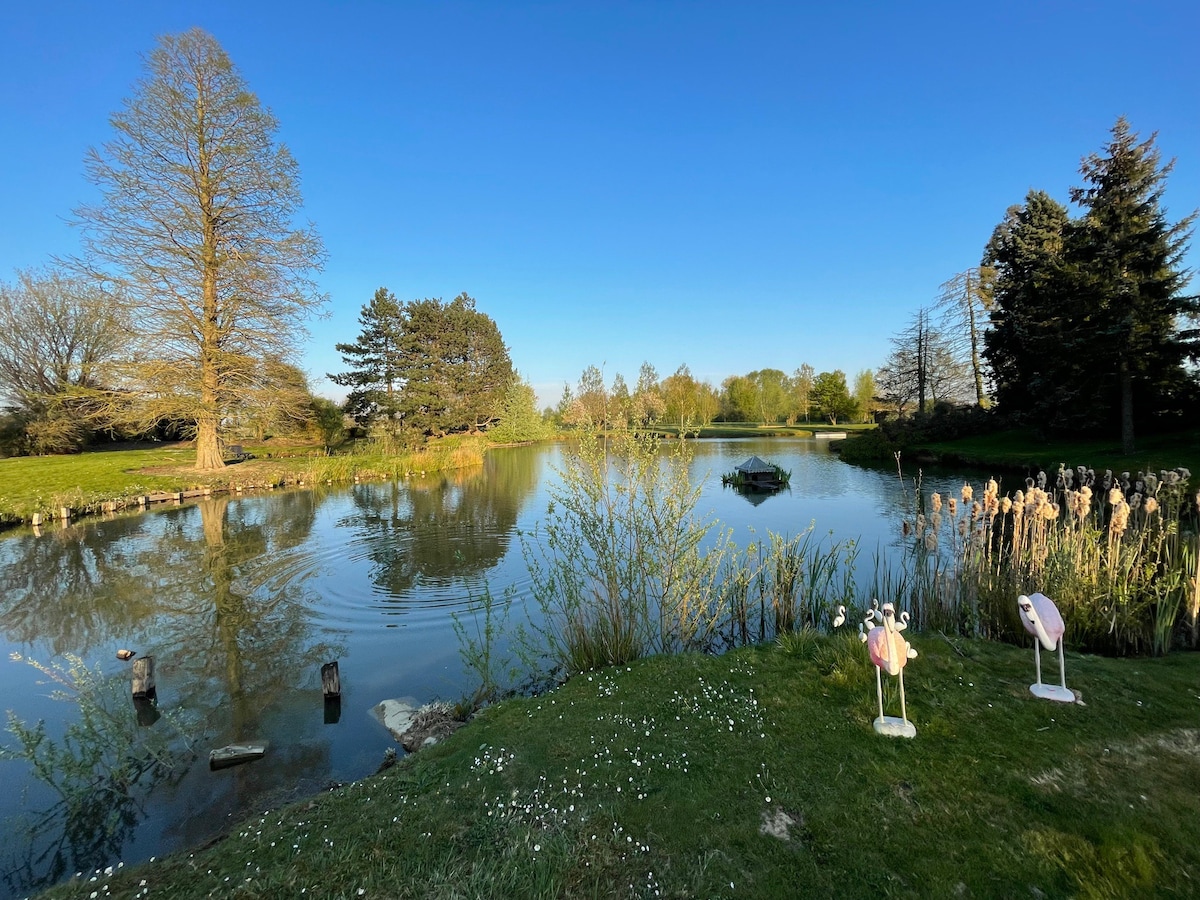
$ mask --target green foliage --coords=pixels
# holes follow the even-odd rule
[[[1144,421],[1167,410],[1176,415],[1183,397],[1195,388],[1195,373],[1184,366],[1200,352],[1200,332],[1186,324],[1200,309],[1197,298],[1183,293],[1191,275],[1181,266],[1194,216],[1170,224],[1160,203],[1171,164],[1162,164],[1152,136],[1140,143],[1123,118],[1117,120],[1103,154],[1090,154],[1081,167],[1086,186],[1072,189],[1071,198],[1084,210],[1079,220],[1069,220],[1065,209],[1042,192],[1031,191],[1024,205],[1011,208],[986,247],[983,263],[995,268],[993,323],[984,352],[995,378],[997,406],[1009,416],[1050,429],[1102,429],[1121,433],[1125,453],[1132,453],[1135,418]]]
[[[360,335],[354,343],[336,343],[335,348],[342,356],[347,371],[327,376],[336,384],[350,388],[344,408],[362,428],[368,428],[381,420],[389,431],[395,431],[400,415],[399,392],[400,388],[401,342],[404,325],[403,308],[390,291],[381,286],[359,313]]]
[[[410,445],[420,438],[485,429],[499,420],[501,408],[514,377],[510,358],[494,320],[476,309],[474,299],[463,293],[447,304],[438,299],[415,300],[401,304],[382,286],[360,313],[361,334],[355,343],[336,345],[349,370],[328,376],[336,383],[351,387],[346,409],[363,426],[381,428],[383,435]]]
[[[532,386],[526,381],[514,375],[504,395],[498,413],[498,423],[487,430],[489,440],[500,443],[518,443],[544,440],[550,436],[550,429],[538,411],[536,394]]]
[[[812,400],[821,415],[829,419],[832,424],[838,424],[838,420],[851,417],[854,413],[856,406],[854,399],[849,393],[844,372],[837,370],[831,372],[822,372],[816,377],[812,391]]]
[[[700,489],[690,484],[688,470],[691,454],[687,441],[676,441],[664,452],[655,436],[638,430],[616,432],[609,438],[584,437],[567,460],[560,486],[553,489],[551,505],[538,531],[522,538],[531,578],[531,591],[543,618],[534,626],[538,641],[550,654],[552,667],[568,673],[631,660],[647,653],[674,651],[704,646],[716,628],[715,579],[726,550],[727,535],[721,534],[713,547],[702,546],[716,524],[695,515]]]
[[[50,870],[41,876],[55,880],[81,868],[85,869],[120,852],[130,830],[141,817],[139,802],[157,783],[181,776],[194,753],[190,735],[194,726],[177,712],[153,710],[155,728],[140,728],[129,703],[125,678],[105,678],[98,666],[90,669],[79,656],[66,654],[66,665],[55,663],[49,665],[12,653],[11,660],[24,661],[42,673],[55,688],[50,697],[77,705],[78,713],[59,740],[49,736],[42,720],[31,726],[9,711],[6,728],[16,741],[15,747],[0,746],[0,760],[21,761],[58,797],[56,806],[39,821],[39,828],[63,833],[64,841],[49,861]]]
[[[327,450],[341,442],[345,435],[345,429],[341,407],[327,398],[313,396],[310,401],[310,410],[312,427],[318,432]]]

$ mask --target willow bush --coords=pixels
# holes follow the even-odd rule
[[[568,453],[546,515],[536,531],[522,536],[535,610],[525,644],[527,665],[539,654],[549,659],[549,669],[562,676],[651,654],[692,650],[716,651],[827,623],[834,604],[852,600],[855,543],[815,540],[813,527],[792,538],[774,534],[741,550],[732,542],[730,532],[696,510],[701,488],[690,481],[691,443],[685,439],[663,442],[650,432],[624,430],[582,440]]]

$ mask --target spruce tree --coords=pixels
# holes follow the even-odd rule
[[[1135,410],[1156,413],[1189,378],[1183,364],[1200,356],[1200,336],[1191,317],[1200,312],[1198,298],[1184,293],[1191,274],[1181,266],[1195,212],[1172,225],[1160,202],[1173,163],[1162,164],[1153,134],[1141,143],[1122,117],[1112,127],[1112,137],[1101,153],[1088,155],[1080,166],[1086,185],[1071,189],[1071,200],[1083,207],[1083,216],[1071,227],[1067,253],[1076,296],[1085,302],[1074,304],[1075,319],[1066,350],[1081,367],[1081,373],[1098,393],[1098,407],[1119,418],[1123,452],[1134,453]]]

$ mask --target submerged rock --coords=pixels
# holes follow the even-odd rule
[[[442,703],[433,703],[418,707],[412,698],[384,700],[370,711],[392,734],[408,753],[414,752],[423,747],[435,744],[447,737],[465,723],[454,718],[452,706]]]

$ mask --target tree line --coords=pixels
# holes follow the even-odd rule
[[[795,425],[799,422],[825,421],[832,424],[869,421],[875,410],[875,382],[871,369],[859,372],[851,389],[842,370],[817,373],[810,364],[802,364],[790,375],[779,369],[764,369],[725,378],[719,388],[695,378],[686,364],[681,364],[673,374],[661,379],[652,363],[643,362],[632,390],[622,374],[616,373],[608,386],[599,367],[587,366],[574,388],[567,383],[557,406],[543,412],[554,425],[579,428],[645,427],[660,423],[683,430],[711,425],[715,422]]]
[[[909,325],[893,338],[891,353],[879,373],[881,398],[896,415],[929,411],[944,403],[990,407],[1000,422],[1049,431],[1120,434],[1124,453],[1134,453],[1136,430],[1188,423],[1200,409],[1200,298],[1186,292],[1192,273],[1183,266],[1196,212],[1171,222],[1162,201],[1173,162],[1163,162],[1154,134],[1142,141],[1124,118],[1118,118],[1103,149],[1084,158],[1079,169],[1084,183],[1068,191],[1077,216],[1043,190],[1030,190],[1022,203],[1010,207],[986,244],[979,263],[943,283],[934,303],[917,311]]]

